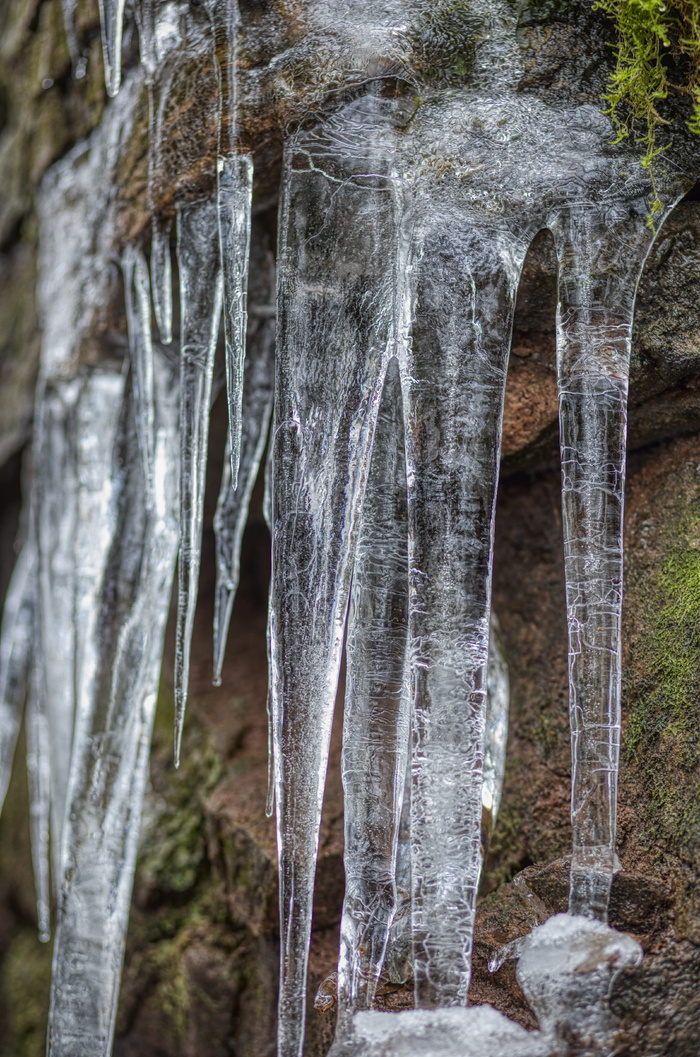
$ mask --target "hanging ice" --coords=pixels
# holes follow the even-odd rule
[[[121,60],[123,25],[125,0],[99,0],[105,82],[108,95],[112,97],[116,96],[119,90],[121,82]]]
[[[190,652],[199,578],[203,510],[208,442],[208,431],[214,361],[221,314],[222,285],[218,238],[216,201],[205,199],[180,207],[177,219],[177,255],[180,286],[181,346],[180,363],[180,552],[178,568],[178,596],[175,671],[175,705],[176,711],[175,760],[178,765],[189,678]]]
[[[34,583],[36,572],[36,559],[35,540],[30,536],[18,556],[7,592],[0,631],[0,812],[3,805],[10,779],[15,748],[20,727],[23,709],[28,688],[36,606]]]
[[[279,1009],[279,1053],[285,1057],[296,1057],[302,1052],[307,959],[320,812],[354,552],[359,524],[358,507],[366,486],[370,452],[386,366],[396,346],[395,269],[386,252],[399,242],[396,184],[392,168],[390,104],[376,95],[353,101],[309,139],[299,139],[286,153],[279,253],[278,343],[273,440],[273,561],[270,621],[271,680],[277,820],[280,863],[281,969]]]
[[[347,640],[347,662],[342,765],[345,813],[345,894],[342,917],[338,978],[339,1029],[346,1015],[371,1006],[383,964],[396,904],[396,856],[409,742],[409,686],[407,678],[408,614],[408,580],[406,476],[400,382],[396,358],[389,364],[378,421],[354,565]]]
[[[274,262],[260,231],[252,248],[255,265],[249,298],[257,297],[260,303],[252,305],[251,324],[248,330],[248,350],[245,363],[242,405],[242,430],[238,487],[232,488],[230,450],[226,452],[214,525],[216,541],[216,583],[214,625],[214,683],[220,683],[231,615],[239,578],[240,550],[251,495],[267,440],[273,402],[275,323],[269,312],[274,289]]]
[[[573,849],[569,912],[606,920],[609,892],[616,866],[615,828],[620,729],[623,515],[626,454],[626,408],[635,291],[653,236],[646,221],[648,204],[642,196],[630,202],[573,205],[549,221],[558,247],[559,293],[557,331],[565,565],[569,638],[570,709],[572,736],[572,809]]]
[[[112,1040],[154,711],[156,701],[163,640],[177,547],[178,397],[172,366],[157,353],[154,362],[156,428],[154,439],[154,503],[150,502],[139,453],[136,396],[127,388],[111,475],[115,488],[110,552],[101,585],[99,619],[94,626],[95,671],[79,707],[81,722],[73,754],[64,841],[65,876],[60,895],[54,956],[48,1050],[51,1057],[109,1057]]]
[[[226,353],[226,380],[229,417],[229,451],[232,487],[236,489],[242,439],[242,408],[247,319],[246,311],[253,177],[253,161],[250,154],[242,153],[238,140],[237,85],[237,41],[239,14],[237,0],[221,2],[209,0],[214,28],[214,40],[219,82],[220,106],[219,155],[217,166],[217,189],[220,243],[224,278],[224,314]]]
[[[75,719],[75,662],[76,640],[75,613],[77,558],[76,552],[77,508],[76,410],[81,384],[78,378],[66,380],[47,381],[39,390],[35,447],[36,469],[34,484],[38,548],[38,623],[34,657],[37,671],[33,683],[33,712],[46,724],[51,752],[50,766],[52,855],[54,886],[59,885],[62,874],[61,846]]]
[[[127,245],[123,253],[122,264],[129,341],[132,369],[132,382],[136,398],[135,407],[137,433],[146,482],[147,495],[153,491],[154,441],[154,379],[150,289],[148,270],[143,253],[133,245]]]

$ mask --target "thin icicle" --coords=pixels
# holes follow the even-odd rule
[[[242,412],[243,384],[247,321],[246,299],[247,293],[253,174],[252,158],[248,155],[235,155],[219,159],[217,174],[217,186],[221,251],[224,275],[224,310],[226,353],[226,376],[229,417],[229,449],[232,487],[236,489],[242,441]]]
[[[136,400],[136,416],[139,444],[148,494],[152,493],[153,487],[154,401],[154,380],[150,293],[148,270],[143,252],[130,244],[124,250],[122,260],[129,344],[132,363],[132,378]]]
[[[280,863],[281,968],[278,1045],[280,1057],[300,1057],[303,1046],[307,962],[320,815],[354,551],[384,373],[395,348],[395,265],[387,247],[395,247],[398,237],[396,181],[391,150],[393,102],[373,95],[351,102],[326,125],[288,151],[285,161],[279,268],[278,334],[273,442],[273,566],[270,611],[271,690],[278,840]]]
[[[180,432],[180,552],[178,568],[178,597],[175,664],[175,763],[179,764],[180,750],[189,679],[191,638],[197,601],[212,381],[222,302],[222,282],[219,252],[216,201],[207,199],[181,206],[177,219],[177,258],[179,271],[181,319]]]
[[[217,164],[217,192],[220,242],[224,279],[224,322],[225,326],[227,399],[229,416],[229,448],[232,487],[236,489],[242,440],[242,403],[247,321],[247,295],[253,179],[253,160],[249,154],[239,153],[238,132],[237,40],[239,15],[237,0],[210,0],[220,97],[219,132],[219,156]]]
[[[76,588],[76,541],[79,485],[76,455],[76,409],[81,387],[80,379],[74,378],[67,381],[56,381],[41,386],[38,394],[37,431],[35,442],[36,464],[33,499],[36,516],[38,551],[38,627],[34,654],[36,673],[33,689],[36,711],[46,717],[51,748],[51,831],[54,886],[58,886],[62,874],[61,846],[75,719],[75,665],[76,633],[74,615]]]
[[[637,284],[654,236],[647,223],[648,200],[643,196],[601,208],[592,203],[565,208],[550,224],[557,246],[559,265],[559,298],[557,328],[557,352],[559,381],[564,549],[569,637],[570,712],[572,736],[572,790],[571,809],[573,840],[569,912],[606,921],[610,889],[617,862],[615,850],[617,782],[619,765],[621,670],[621,621],[623,574],[623,517],[626,452],[626,411],[633,314]]]
[[[498,620],[492,609],[490,624],[484,751],[482,797],[483,816],[482,821],[482,842],[488,846],[498,814],[505,775],[510,695],[508,664],[505,659]]]
[[[216,544],[216,583],[214,625],[214,684],[220,685],[231,614],[239,579],[240,551],[251,496],[268,436],[273,400],[275,326],[273,318],[257,317],[248,332],[248,350],[245,363],[242,411],[242,435],[238,486],[234,490],[231,479],[230,453],[227,446],[214,525]],[[257,297],[272,298],[274,287],[274,268],[269,253],[262,251],[258,256],[255,278],[260,286]]]
[[[347,639],[347,675],[344,718],[342,771],[345,801],[345,895],[342,914],[338,979],[338,1032],[344,1031],[348,1016],[371,1005],[380,976],[396,904],[396,857],[409,743],[408,614],[407,493],[400,382],[396,358],[390,360],[376,432],[354,566]]]
[[[50,842],[51,770],[51,745],[49,727],[40,696],[33,684],[30,690],[26,716],[27,763],[30,809],[30,837],[36,897],[39,940],[47,943],[50,938]],[[35,685],[36,674],[31,679]]]
[[[84,77],[85,69],[78,50],[76,30],[76,18],[77,0],[61,0],[62,9],[65,33],[72,64],[73,75],[77,77]]]
[[[125,0],[99,0],[99,5],[105,80],[107,92],[110,97],[115,97],[119,90],[121,82],[121,60],[123,25]]]
[[[100,595],[100,615],[95,624],[95,653],[99,660],[89,700],[80,703],[83,727],[73,754],[65,839],[66,869],[59,902],[48,1035],[48,1057],[110,1057],[149,751],[158,686],[162,649],[177,549],[178,399],[172,367],[157,353],[154,365],[156,408],[154,501],[150,502],[139,456],[136,400],[127,386],[119,440],[111,473],[115,488],[116,527]]]
[[[0,631],[0,813],[2,808],[11,776],[14,754],[27,692],[32,655],[36,606],[36,546],[31,534],[18,556],[7,591]]]
[[[171,226],[169,222],[165,222],[155,215],[152,221],[152,235],[150,261],[150,272],[154,311],[161,342],[169,345],[172,340],[172,314],[173,310],[172,273],[170,247]]]

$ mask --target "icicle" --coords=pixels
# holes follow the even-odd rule
[[[565,570],[569,635],[570,712],[572,736],[572,802],[573,850],[570,887],[570,913],[606,920],[610,888],[616,867],[615,828],[620,736],[622,570],[623,558],[623,516],[626,451],[626,410],[632,325],[636,288],[653,236],[646,221],[648,206],[645,197],[614,203],[577,205],[563,210],[549,225],[555,237],[559,263],[559,297],[557,329]]]
[[[77,42],[76,27],[75,23],[76,19],[77,0],[61,0],[64,25],[73,71],[75,77],[84,77],[85,69],[79,53]]]
[[[125,0],[99,0],[99,6],[101,27],[105,82],[108,95],[112,97],[117,95],[121,81],[121,59],[123,24]]]
[[[151,311],[148,269],[143,254],[133,246],[127,246],[123,252],[122,263],[130,353],[132,361],[132,377],[136,399],[137,432],[148,494],[153,491],[154,395],[153,353],[151,330]]]
[[[155,486],[151,503],[139,454],[137,400],[127,386],[118,445],[111,472],[115,493],[116,524],[100,595],[100,615],[94,626],[97,666],[89,701],[81,702],[82,729],[73,754],[64,846],[66,869],[59,900],[48,1036],[48,1057],[108,1057],[111,1049],[143,797],[165,629],[177,548],[178,404],[172,369],[158,353],[154,361],[156,431],[153,439]]]
[[[180,446],[180,552],[178,568],[178,597],[175,669],[175,706],[176,712],[175,761],[178,766],[189,677],[191,637],[197,600],[208,440],[208,430],[214,359],[221,315],[222,285],[219,253],[216,203],[212,200],[202,200],[180,207],[177,220],[177,256],[180,285],[181,319]]]
[[[208,0],[212,18],[220,97],[219,156],[217,166],[217,189],[220,243],[224,278],[224,314],[226,353],[226,376],[229,419],[229,449],[232,487],[236,489],[242,438],[242,402],[247,320],[246,300],[248,277],[253,177],[253,160],[249,154],[239,153],[237,102],[237,29],[239,18],[238,3],[234,0]]]
[[[0,812],[3,805],[10,779],[15,748],[20,727],[23,707],[27,693],[32,652],[36,603],[35,583],[36,573],[36,546],[31,534],[17,559],[7,591],[0,631]]]
[[[393,136],[391,101],[373,96],[351,102],[328,125],[286,153],[280,233],[278,335],[273,442],[273,564],[270,611],[271,689],[280,880],[281,956],[279,1057],[299,1057],[303,1044],[306,979],[314,878],[322,797],[338,677],[353,556],[384,372],[392,351],[396,290],[394,261],[386,249],[398,241],[397,199],[390,146]]]
[[[48,721],[35,686],[31,685],[26,716],[27,763],[30,809],[30,835],[33,869],[35,882],[39,939],[44,943],[50,940],[50,871],[49,867],[50,851],[49,845],[51,786],[51,745]],[[36,678],[36,673],[31,680],[34,685]]]
[[[165,344],[170,344],[172,340],[172,274],[170,248],[170,240],[171,228],[169,223],[165,223],[161,218],[154,216],[152,223],[152,236],[150,262],[150,271],[154,310],[161,341]]]
[[[56,381],[40,386],[38,396],[34,491],[38,547],[38,640],[35,646],[36,677],[34,683],[35,709],[46,718],[51,749],[50,783],[51,787],[51,830],[54,885],[58,885],[62,874],[61,846],[75,719],[75,669],[76,629],[75,625],[77,504],[79,484],[76,455],[76,408],[81,386],[80,380],[76,378],[66,381]]]
[[[505,774],[510,694],[508,666],[504,656],[498,620],[492,609],[491,614],[487,679],[487,701],[486,706],[482,798],[483,817],[482,822],[482,842],[487,846],[490,840],[498,813]]]
[[[396,855],[409,741],[409,685],[407,677],[408,607],[407,498],[400,383],[397,360],[390,360],[377,426],[355,560],[347,639],[347,675],[344,716],[342,773],[345,798],[345,895],[342,915],[338,980],[339,1034],[344,1030],[348,1015],[371,1005],[381,972],[396,904]]]
[[[245,363],[242,411],[242,436],[238,488],[232,488],[229,452],[227,448],[214,524],[216,543],[216,584],[214,626],[214,683],[220,685],[231,614],[239,578],[240,548],[251,496],[268,436],[273,401],[275,328],[274,317],[256,316],[248,333],[248,351]],[[270,299],[274,290],[274,266],[270,254],[264,249],[257,254],[255,278],[260,288],[256,295]]]
[[[242,405],[243,375],[247,321],[246,300],[253,174],[252,160],[248,154],[219,159],[217,180],[219,211],[219,226],[225,290],[224,309],[226,352],[226,373],[229,416],[229,450],[233,488],[237,488],[237,482],[242,440]]]
[[[415,307],[405,392],[409,502],[410,624],[414,711],[411,808],[413,944],[416,1004],[423,1007],[465,1004],[470,977],[474,914],[481,861],[482,781],[494,511],[499,460],[501,415],[516,290],[527,243],[505,228],[427,211],[428,224],[419,234],[411,274]]]

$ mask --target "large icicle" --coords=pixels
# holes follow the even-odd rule
[[[501,416],[517,284],[527,245],[504,226],[479,226],[447,211],[436,225],[434,214],[420,234],[412,270],[415,308],[405,393],[409,491],[410,625],[414,718],[411,813],[414,980],[417,1006],[465,1004],[470,977],[473,924],[481,862],[482,778],[495,496],[499,464]]]
[[[95,653],[98,661],[88,700],[79,702],[82,728],[73,754],[65,841],[66,870],[60,896],[54,960],[48,1042],[49,1057],[108,1057],[111,1050],[140,819],[159,676],[164,632],[177,549],[178,399],[172,368],[159,354],[155,356],[156,430],[154,441],[154,502],[150,503],[139,452],[136,399],[128,386],[112,471],[115,488],[113,540],[102,585],[100,615],[95,625]]]
[[[559,269],[559,299],[557,325],[564,545],[569,641],[570,714],[572,737],[572,813],[573,845],[570,887],[570,913],[606,920],[609,894],[616,863],[615,842],[620,733],[622,573],[623,569],[623,517],[626,450],[626,409],[633,312],[637,285],[653,236],[647,223],[648,201],[643,197],[616,203],[572,205],[550,222],[557,246]]]
[[[180,549],[178,569],[178,596],[175,667],[175,760],[178,765],[189,678],[191,638],[197,601],[208,441],[208,432],[214,360],[221,316],[222,286],[219,250],[216,201],[204,199],[179,207],[177,219],[177,257],[179,273],[181,314],[180,355]]]
[[[338,1031],[342,1033],[347,1016],[371,1005],[380,976],[396,904],[396,856],[409,742],[409,686],[407,676],[408,614],[407,493],[400,380],[396,358],[390,361],[378,421],[353,573],[346,651],[347,661],[342,768],[345,811],[345,893],[342,916],[338,978]]]
[[[0,631],[0,813],[2,808],[10,779],[15,748],[19,732],[24,704],[27,694],[32,655],[36,607],[35,579],[36,575],[36,550],[35,541],[30,534],[18,556],[7,591]]]
[[[395,269],[386,247],[396,247],[398,236],[395,183],[390,146],[393,136],[391,101],[371,95],[348,104],[326,127],[287,150],[280,235],[278,333],[273,442],[273,561],[270,622],[271,686],[278,841],[280,862],[281,970],[279,1005],[279,1057],[300,1057],[303,1045],[308,950],[321,806],[357,528],[394,321]]]

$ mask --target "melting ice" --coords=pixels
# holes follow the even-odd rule
[[[622,548],[627,382],[635,289],[654,235],[647,223],[651,187],[632,150],[612,141],[608,119],[591,105],[558,109],[514,90],[520,63],[513,14],[497,0],[478,0],[472,13],[473,76],[460,87],[420,86],[411,65],[411,26],[432,13],[424,2],[307,4],[308,32],[340,34],[351,95],[333,101],[286,134],[281,190],[276,311],[271,305],[274,267],[266,237],[252,222],[253,164],[239,141],[236,4],[208,2],[209,31],[196,43],[216,56],[220,109],[216,193],[176,202],[176,259],[181,293],[179,333],[173,333],[170,219],[153,212],[171,80],[187,45],[188,14],[182,4],[136,3],[143,71],[129,75],[96,134],[55,167],[43,190],[41,296],[45,319],[28,530],[8,594],[0,647],[0,793],[4,794],[25,695],[40,930],[47,934],[50,872],[58,902],[48,1053],[74,1057],[110,1053],[165,625],[179,548],[176,672],[177,750],[182,733],[199,569],[209,413],[220,314],[223,318],[230,435],[215,524],[217,555],[214,674],[220,680],[249,499],[273,417],[266,505],[274,538],[269,630],[271,727],[280,865],[281,956],[278,1057],[301,1057],[316,854],[331,727],[344,639],[348,665],[342,770],[345,795],[346,879],[339,962],[336,1055],[535,1055],[555,1053],[564,1031],[605,1052],[610,1024],[607,1000],[616,974],[640,959],[637,944],[605,925],[615,858],[616,783],[619,766]],[[538,927],[519,947],[518,977],[541,1026],[529,1034],[488,1006],[466,1009],[485,813],[497,813],[504,766],[508,681],[489,604],[504,389],[518,281],[530,241],[545,227],[554,237],[558,262],[557,349],[572,741],[572,861],[569,911]],[[115,224],[114,173],[144,79],[149,92],[151,250],[129,244],[121,254],[129,342],[126,363],[96,368],[81,355],[81,343],[110,290]],[[107,92],[120,88],[123,0],[100,0]],[[416,1010],[399,1015],[370,1011],[381,974],[414,981]],[[659,166],[658,185],[667,213],[688,184]],[[63,0],[70,32],[76,4]]]

